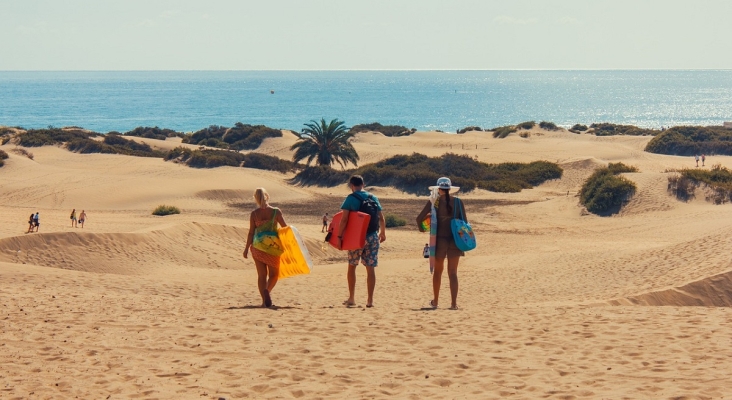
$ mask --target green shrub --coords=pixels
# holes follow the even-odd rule
[[[628,201],[636,191],[636,185],[631,181],[623,177],[617,175],[616,171],[627,171],[632,170],[636,167],[630,167],[617,162],[612,169],[607,167],[597,169],[585,182],[580,191],[580,203],[584,205],[589,212],[602,215],[612,214],[618,212],[624,203]]]
[[[634,166],[630,166],[626,165],[621,162],[617,162],[619,163],[609,163],[607,168],[611,171],[610,172],[616,175],[622,173],[634,173],[638,172],[638,168]]]
[[[154,215],[158,216],[162,216],[176,214],[180,214],[181,212],[179,208],[174,206],[163,205],[159,205],[152,213]]]
[[[716,126],[701,127],[703,126],[681,126],[670,128],[662,132],[649,141],[644,151],[659,154],[689,156],[697,154],[707,154],[732,155],[732,130]]]
[[[160,151],[153,150],[150,146],[145,143],[139,143],[132,140],[128,140],[121,136],[112,134],[113,135],[105,135],[103,142],[87,138],[80,138],[72,140],[66,144],[66,148],[71,151],[84,154],[96,153],[129,155],[130,156],[163,158],[166,154]]]
[[[355,134],[356,133],[370,131],[377,132],[381,133],[386,136],[393,137],[407,136],[412,134],[417,131],[414,128],[410,129],[406,127],[397,125],[382,125],[377,122],[373,122],[375,123],[354,125],[349,131]]]
[[[529,133],[531,132],[520,132],[519,135],[520,137],[525,138],[529,138],[531,134]]]
[[[660,131],[651,129],[645,129],[630,125],[622,125],[607,123],[594,123],[590,125],[591,130],[587,133],[593,133],[597,136],[612,136],[617,135],[640,136],[654,136],[661,132]]]
[[[100,134],[86,132],[80,129],[63,129],[52,127],[47,128],[49,129],[31,129],[18,135],[19,143],[21,146],[28,147],[38,147],[48,145],[54,145],[73,141],[79,139],[87,139],[98,136]]]
[[[525,121],[527,122],[523,122],[516,125],[518,129],[522,129],[526,130],[531,129],[536,125],[536,122],[534,121]]]
[[[563,170],[556,164],[544,161],[539,161],[526,164],[521,163],[488,164],[479,162],[467,155],[445,154],[439,157],[430,157],[415,153],[411,155],[397,155],[376,163],[349,170],[335,170],[327,166],[309,167],[299,172],[291,181],[293,183],[326,187],[344,184],[352,174],[361,174],[368,185],[389,186],[408,192],[425,194],[427,187],[433,185],[440,176],[449,176],[454,186],[460,186],[462,192],[470,192],[476,188],[504,192],[516,192],[542,183],[547,180],[560,178]]]
[[[252,150],[258,148],[264,140],[269,137],[282,137],[282,131],[259,125],[254,126],[237,122],[234,126],[230,128],[214,125],[205,128],[184,137],[183,142],[184,143],[234,150]]]
[[[7,153],[5,151],[1,150],[0,151],[0,166],[1,168],[4,164],[4,160],[8,158],[9,157]]]
[[[180,146],[169,151],[164,158],[166,161],[175,160],[194,168],[213,168],[223,166],[244,167],[265,170],[270,170],[285,173],[295,170],[297,166],[295,163],[272,156],[256,153],[243,154],[236,152],[226,150],[200,149],[193,150]]]
[[[206,141],[209,139],[218,139],[220,142],[220,138],[226,133],[227,127],[220,126],[216,125],[210,125],[210,126],[197,131],[190,135],[185,136],[182,141],[184,143],[199,145],[206,145]]]
[[[386,228],[391,228],[403,226],[407,225],[406,224],[406,220],[405,219],[391,214],[387,214],[385,217]]]
[[[125,136],[131,136],[147,138],[155,139],[160,140],[165,140],[169,137],[185,137],[184,133],[175,131],[170,129],[159,128],[157,126],[153,127],[138,127],[130,131],[124,133]],[[112,133],[113,132],[109,132],[108,135]]]
[[[470,131],[483,131],[483,129],[481,127],[477,126],[469,126],[467,127],[466,127],[456,130],[456,133],[461,134],[463,134]]]
[[[351,173],[347,171],[339,170],[334,169],[328,166],[308,166],[300,171],[290,182],[305,185],[312,185],[322,187],[330,187],[345,184],[351,175]]]
[[[510,133],[516,132],[517,130],[516,126],[505,126],[501,127],[497,127],[490,130],[493,131],[493,137],[496,138],[503,138],[507,137]]]
[[[588,128],[586,125],[578,124],[574,124],[570,129],[570,131],[578,133],[579,132],[583,132],[588,130]]]
[[[296,164],[291,161],[281,159],[277,157],[258,153],[249,153],[244,155],[242,167],[264,170],[270,170],[285,173],[290,172],[296,169]]]
[[[554,131],[559,130],[559,129],[556,124],[555,124],[552,122],[543,121],[539,123],[540,128],[541,128],[545,130],[549,130]]]

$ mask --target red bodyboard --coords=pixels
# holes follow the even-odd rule
[[[363,248],[365,244],[366,234],[370,220],[370,215],[359,211],[350,211],[347,224],[343,234],[341,250],[354,250]],[[334,231],[339,226],[343,212],[341,211],[334,215],[329,227],[329,232],[334,232],[330,237],[329,244],[337,249],[336,244],[337,235]]]

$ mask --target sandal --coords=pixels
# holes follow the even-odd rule
[[[448,309],[451,310],[459,310],[459,308],[456,304],[455,306],[452,306]]]
[[[429,304],[431,308],[436,309],[438,308],[438,306],[434,304],[434,300],[430,300]]]

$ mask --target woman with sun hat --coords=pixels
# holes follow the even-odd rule
[[[467,219],[462,201],[456,201],[455,197],[450,195],[459,191],[459,187],[452,186],[450,178],[442,177],[437,180],[436,186],[430,186],[431,197],[417,218],[417,224],[421,232],[427,231],[421,223],[428,215],[435,213],[436,218],[431,218],[437,225],[430,227],[431,235],[436,236],[434,255],[433,288],[434,296],[430,303],[431,308],[437,308],[438,304],[442,273],[444,269],[445,259],[447,259],[447,267],[452,301],[450,309],[457,310],[458,279],[457,270],[460,258],[465,253],[456,246],[451,227],[451,221],[456,211],[461,214],[467,223]],[[456,205],[459,209],[455,210]]]

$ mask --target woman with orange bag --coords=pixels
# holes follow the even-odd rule
[[[269,205],[269,196],[264,188],[257,188],[254,193],[254,197],[257,207],[250,215],[250,226],[245,249],[242,256],[247,260],[250,247],[256,267],[258,276],[258,288],[263,301],[262,307],[272,307],[271,293],[278,280],[281,246],[277,237],[277,223],[282,227],[287,226],[280,210]]]

